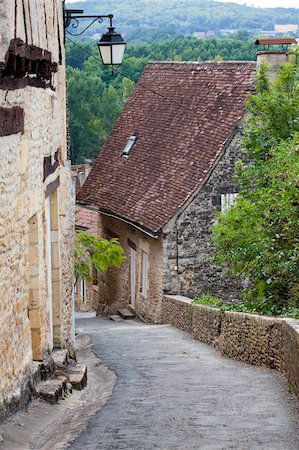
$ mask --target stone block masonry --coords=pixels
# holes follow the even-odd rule
[[[299,356],[298,358],[299,350],[299,320],[286,319],[284,322],[285,337],[284,350],[284,362],[285,366],[284,369],[291,387],[293,388],[297,395],[299,395]]]
[[[233,312],[222,312],[218,309],[192,304],[192,300],[186,297],[178,296],[165,296],[162,302],[162,321],[172,325],[184,331],[188,331],[194,338],[214,346],[224,355],[250,364],[262,366],[277,370],[285,375],[292,389],[299,398],[299,320],[284,319]]]
[[[222,353],[230,357],[257,365],[265,366],[283,372],[285,368],[284,360],[285,338],[285,323],[282,319],[278,319],[234,312],[225,312],[222,318],[219,336],[217,346]]]
[[[211,228],[217,220],[216,215],[221,208],[221,194],[238,193],[238,188],[235,183],[234,178],[236,160],[242,159],[241,136],[238,131],[228,145],[226,150],[206,182],[188,205],[165,227],[163,243],[163,291],[167,294],[173,295],[179,293],[185,296],[192,297],[208,292],[228,302],[235,303],[240,297],[242,286],[239,280],[227,276],[224,267],[217,266],[213,260],[214,252]]]
[[[0,185],[0,385],[0,420],[17,407],[25,405],[31,394],[30,388],[32,372],[35,362],[46,359],[54,347],[72,349],[72,307],[74,206],[71,201],[71,176],[67,153],[66,124],[66,90],[63,39],[63,2],[54,0],[0,0],[0,156],[1,162]]]
[[[116,314],[119,309],[124,308],[131,304],[135,312],[142,320],[156,323],[160,323],[161,307],[161,301],[163,296],[162,285],[162,245],[161,238],[155,239],[148,237],[143,233],[129,225],[118,220],[101,215],[99,223],[99,234],[109,239],[113,237],[118,237],[126,258],[120,268],[110,270],[102,277],[100,282],[98,312],[101,314]],[[147,288],[147,292],[142,292],[142,255],[144,251],[148,255]],[[132,264],[132,245],[136,250],[136,257],[134,270],[135,275],[133,280],[131,276]],[[134,281],[134,289],[131,288]],[[132,300],[132,291],[134,297]]]

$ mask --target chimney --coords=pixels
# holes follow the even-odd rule
[[[255,40],[255,45],[263,46],[263,49],[257,52],[257,71],[261,65],[266,65],[270,67],[269,73],[270,81],[274,82],[277,78],[277,74],[279,67],[285,63],[295,61],[295,54],[289,54],[289,46],[295,46],[297,43],[296,39],[292,38],[263,38]]]

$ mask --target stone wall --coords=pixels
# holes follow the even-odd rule
[[[130,284],[130,245],[134,246],[137,252],[136,271],[136,288],[135,311],[143,320],[154,322],[159,322],[161,314],[161,302],[163,294],[162,289],[162,245],[161,238],[155,239],[147,236],[133,227],[118,220],[106,217],[101,214],[99,234],[106,238],[119,237],[120,243],[124,249],[124,253],[126,258],[121,268],[110,270],[105,276],[100,279],[99,290],[99,301],[98,312],[101,314],[115,314],[119,308],[123,308],[129,305],[133,306],[131,301]],[[141,260],[142,250],[148,254],[148,288],[147,295],[143,295],[141,291]]]
[[[83,280],[78,280],[75,290],[75,310],[79,312],[85,312],[96,311],[98,307],[99,297],[99,289],[98,285],[92,284],[86,280],[85,281],[84,288],[82,287]],[[85,293],[83,295],[83,288]]]
[[[211,240],[212,236],[210,229],[216,220],[216,214],[221,208],[220,200],[221,194],[236,193],[238,189],[233,180],[235,161],[241,158],[241,137],[239,131],[232,140],[225,153],[220,160],[208,180],[185,209],[176,216],[167,226],[164,231],[163,252],[163,289],[165,293],[186,295],[193,298],[202,294],[210,293],[223,299],[228,302],[234,302],[238,301],[242,287],[240,281],[227,277],[222,267],[216,266],[212,259],[214,248]]]
[[[299,320],[286,319],[284,329],[285,333],[284,334],[285,339],[284,356],[285,371],[288,380],[290,384],[290,388],[299,396],[299,355],[298,357],[299,349]]]
[[[248,314],[232,312],[225,312],[222,318],[219,339],[217,345],[221,352],[227,356],[253,364],[264,366],[284,372],[284,356],[285,338],[284,321],[279,319]]]
[[[0,6],[0,123],[3,131],[0,135],[0,156],[1,162],[0,185],[0,293],[0,419],[4,417],[11,407],[26,401],[33,360],[42,360],[55,347],[71,346],[72,309],[73,249],[73,207],[70,200],[71,181],[66,142],[66,99],[63,36],[63,2],[59,0],[23,1],[2,0]],[[14,48],[11,42],[21,44]],[[8,118],[13,122],[6,126]],[[12,114],[21,110],[22,114]]]
[[[67,348],[73,348],[74,332],[74,320],[73,316],[74,308],[73,288],[74,278],[74,234],[75,212],[75,205],[74,198],[71,194],[73,188],[71,176],[71,165],[69,160],[66,160],[64,169],[60,168],[60,177],[61,183],[59,189],[60,200],[59,205],[59,219],[60,241],[60,256],[61,278],[61,297],[60,301],[62,306],[61,321],[61,342],[60,347]]]
[[[231,357],[250,364],[258,365],[278,370],[279,372],[284,373],[290,384],[291,389],[299,396],[299,320],[282,319],[232,312],[222,312],[218,309],[193,304],[191,299],[178,296],[165,296],[162,302],[162,321],[172,325],[182,330],[190,332],[194,338],[214,346],[224,355]]]

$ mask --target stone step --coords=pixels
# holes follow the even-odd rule
[[[42,380],[41,375],[41,369],[40,371],[41,366],[41,362],[37,361],[33,361],[32,364],[32,369],[31,378],[33,386],[37,386]]]
[[[85,386],[86,388],[87,382],[87,369],[86,365],[82,364],[79,364],[74,361],[70,361],[70,363],[67,369],[67,373],[69,378],[68,380],[71,384],[73,388],[73,389],[80,390],[84,389]]]
[[[117,311],[118,315],[123,319],[127,320],[129,319],[133,319],[135,318],[135,314],[130,310],[128,308],[124,308]]]
[[[66,369],[68,365],[68,351],[65,349],[55,349],[54,351],[53,349],[52,355],[56,368],[57,369],[62,370],[66,370]]]
[[[110,318],[110,320],[117,322],[121,322],[123,321],[123,317],[122,319],[119,315],[111,315]]]
[[[37,385],[40,381],[45,381],[51,378],[52,377],[55,370],[55,364],[53,359],[51,355],[49,355],[45,360],[41,361],[33,361],[32,379],[33,385]]]
[[[57,403],[59,399],[63,397],[66,387],[67,380],[63,377],[59,377],[49,380],[43,381],[36,386],[36,391],[39,397],[43,399],[47,402],[51,404]]]

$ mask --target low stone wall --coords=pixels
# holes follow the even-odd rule
[[[213,345],[219,337],[222,320],[222,314],[218,309],[214,308],[207,308],[203,306],[194,307],[194,305],[191,305],[192,317],[192,334],[194,338],[206,343]]]
[[[284,372],[284,347],[285,343],[284,322],[282,319],[278,319],[242,313],[224,312],[222,319],[218,347],[224,355],[252,364],[264,366]]]
[[[162,322],[170,324],[184,331],[192,332],[192,315],[191,300],[186,297],[181,296],[177,295],[178,296],[168,296],[163,298],[162,305],[162,309],[161,313],[162,317]]]
[[[194,338],[214,346],[224,355],[252,364],[268,367],[284,373],[294,392],[299,396],[299,320],[281,319],[234,312],[222,312],[218,309],[193,304],[191,299],[180,296],[165,296],[162,303],[162,321],[192,334]]]
[[[299,321],[297,320],[286,319],[284,328],[285,332],[284,363],[285,361],[285,373],[289,382],[293,389],[295,393],[299,396]]]

